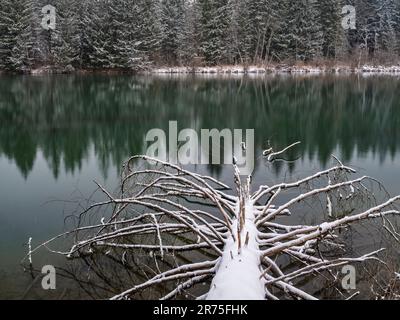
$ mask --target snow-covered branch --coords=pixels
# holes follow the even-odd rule
[[[273,186],[262,185],[257,191],[251,193],[251,178],[242,179],[238,166],[233,165],[234,188],[230,189],[227,185],[213,178],[188,171],[176,165],[144,156],[134,156],[125,164],[120,194],[114,196],[98,184],[107,200],[91,205],[81,213],[80,217],[95,213],[104,208],[110,217],[101,219],[101,223],[78,227],[62,236],[74,236],[74,243],[67,252],[61,253],[74,260],[91,258],[98,259],[99,255],[117,261],[127,270],[130,261],[142,255],[147,262],[141,273],[141,278],[132,283],[124,283],[121,290],[109,298],[116,299],[134,298],[151,288],[162,288],[157,296],[161,299],[171,299],[191,291],[191,296],[206,299],[317,299],[316,294],[302,285],[302,280],[322,275],[335,281],[334,271],[343,265],[371,261],[382,262],[380,249],[355,258],[347,255],[325,257],[321,255],[321,247],[343,249],[340,239],[340,231],[362,221],[400,214],[396,207],[400,196],[390,198],[362,210],[351,203],[355,195],[375,197],[366,186],[365,181],[376,182],[367,176],[352,177],[356,172],[352,168],[345,166],[337,159],[338,165],[292,182],[283,182]],[[289,214],[295,215],[297,206],[308,204],[310,199],[325,199],[327,205],[321,207],[328,212],[329,221],[317,224],[284,224],[277,217]],[[339,203],[345,202],[353,208],[349,214],[336,218],[333,213]],[[264,153],[271,162],[298,142],[280,151],[270,150]],[[29,249],[28,260],[41,247],[47,247],[61,236],[58,236],[33,249]],[[208,291],[198,295],[192,288],[205,283],[210,279]],[[389,220],[383,219],[384,227],[394,236],[399,235]],[[289,268],[285,267],[288,262],[294,264]],[[101,268],[101,263],[93,263],[96,267]],[[104,269],[96,274],[103,274]],[[318,182],[317,188],[312,186]]]

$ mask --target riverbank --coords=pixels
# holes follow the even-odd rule
[[[151,74],[164,75],[188,75],[192,74],[205,75],[253,75],[276,74],[367,74],[383,74],[400,75],[400,65],[392,65],[388,66],[367,64],[355,67],[353,66],[340,64],[331,66],[303,65],[298,65],[274,64],[276,65],[254,66],[244,66],[240,65],[224,66],[202,67],[191,67],[179,66],[173,67],[169,66],[165,67],[156,67],[144,70],[137,70],[112,68],[104,69],[77,69],[71,66],[68,66],[64,68],[45,66],[22,72],[14,72],[17,74],[37,75],[58,74],[102,74],[109,75],[132,74],[143,74],[147,75]],[[0,74],[14,73],[0,70]]]
[[[155,68],[147,72],[154,74],[235,74],[280,74],[278,73],[287,74],[318,74],[337,73],[358,74],[371,73],[394,74],[400,74],[400,65],[386,66],[381,66],[365,65],[358,67],[354,67],[342,65],[337,65],[332,67],[324,66],[307,66],[274,65],[272,66],[250,66],[246,67],[242,66],[228,66],[206,67],[198,67],[194,68],[188,67],[169,67]]]

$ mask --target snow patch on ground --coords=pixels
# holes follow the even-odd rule
[[[282,74],[313,74],[332,73],[336,74],[347,73],[363,74],[367,75],[372,74],[400,74],[400,66],[378,66],[364,65],[358,68],[354,68],[346,65],[339,65],[332,67],[322,66],[324,67],[316,66],[301,66],[279,65],[269,65],[267,66],[250,66],[246,67],[242,66],[228,66],[206,67],[168,67],[158,68],[151,70],[151,73],[158,74],[196,74],[219,75],[261,75],[269,73]]]
[[[362,72],[367,73],[399,73],[400,71],[400,66],[388,66],[390,67],[384,66],[377,66],[365,65],[361,68],[362,70]]]
[[[211,284],[210,290],[207,296],[207,300],[265,300],[265,295],[264,282],[261,278],[260,255],[258,240],[258,231],[254,223],[254,208],[252,203],[248,203],[245,207],[246,217],[244,226],[241,235],[241,240],[242,246],[240,250],[238,248],[238,242],[233,240],[230,233],[225,245],[222,258],[215,276]],[[238,220],[234,220],[232,230],[237,231]],[[234,232],[236,238],[238,232]],[[246,245],[246,238],[248,238],[248,242]]]

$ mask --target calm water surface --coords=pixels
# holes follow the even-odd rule
[[[339,156],[344,162],[357,168],[361,174],[367,174],[381,180],[392,194],[400,194],[400,79],[396,77],[359,77],[355,76],[309,77],[270,76],[259,78],[224,78],[97,76],[67,76],[21,77],[1,76],[0,81],[0,298],[19,298],[25,295],[31,298],[59,297],[65,294],[62,283],[56,293],[25,292],[32,280],[20,267],[19,262],[27,251],[26,241],[32,236],[34,245],[65,230],[64,218],[76,209],[76,202],[88,199],[95,188],[94,179],[112,190],[117,187],[120,164],[129,156],[145,152],[144,137],[149,130],[155,128],[168,129],[169,120],[177,120],[179,128],[210,129],[255,129],[256,154],[260,156],[269,139],[274,146],[282,147],[299,140],[303,144],[288,155],[294,158],[299,157],[298,162],[267,167],[259,157],[255,173],[255,184],[300,177],[332,164],[331,153]],[[230,167],[199,167],[197,169],[229,182],[231,178]],[[45,254],[34,258],[37,266],[54,262],[58,258]],[[360,236],[359,243],[368,246],[368,237]],[[72,289],[74,297],[85,297],[77,290]],[[310,221],[316,221],[312,215]]]

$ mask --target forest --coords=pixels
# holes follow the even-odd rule
[[[332,63],[358,61],[362,60],[395,65],[400,51],[400,1],[394,0],[216,0],[0,0],[0,71],[25,72],[45,66],[66,70],[143,70],[158,66],[195,66],[267,64]],[[42,7],[52,5],[56,10],[56,28],[47,30],[41,26],[44,18]],[[355,28],[342,28],[344,6],[355,6]]]

